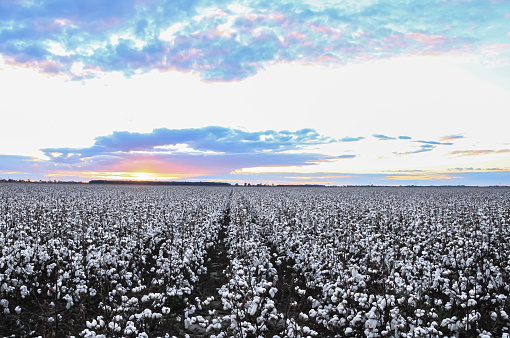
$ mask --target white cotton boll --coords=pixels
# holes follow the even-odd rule
[[[424,316],[425,312],[425,310],[420,309],[416,309],[415,312],[415,316],[419,318],[423,316]]]
[[[501,313],[501,318],[504,320],[508,320],[509,317],[507,313],[505,312],[507,311],[501,310],[500,315]]]
[[[277,288],[273,287],[269,290],[269,293],[272,299],[273,297],[274,299],[274,297],[276,294],[278,290]]]
[[[4,313],[6,314],[10,314],[10,312],[9,308],[4,308]]]
[[[108,327],[116,332],[120,332],[121,331],[121,327],[118,323],[114,322],[110,322],[108,325]]]
[[[371,330],[375,329],[377,326],[377,317],[373,312],[369,312],[367,316],[368,318],[368,319],[365,324],[365,327]]]
[[[22,309],[21,308],[20,306],[16,306],[15,311],[17,314],[20,314]]]
[[[496,321],[498,317],[497,313],[493,311],[490,313],[491,320],[492,319],[494,321]]]
[[[9,301],[6,299],[1,299],[0,301],[0,305],[4,307],[4,308],[8,307]]]
[[[152,312],[151,309],[144,309],[142,313],[142,317],[149,318],[153,317],[152,316]]]
[[[251,306],[249,310],[249,314],[252,316],[255,315],[258,307],[258,304],[254,302]]]
[[[169,314],[170,312],[170,308],[166,307],[162,307],[161,311],[162,311],[163,314]]]
[[[22,285],[20,288],[20,292],[23,299],[30,293],[25,285]]]

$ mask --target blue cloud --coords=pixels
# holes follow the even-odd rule
[[[435,146],[430,144],[422,144],[419,149],[412,151],[401,153],[397,153],[395,154],[402,155],[415,154],[420,153],[432,151],[434,148],[435,150]]]
[[[428,141],[416,140],[418,141],[413,141],[413,142],[425,144],[432,145],[453,145],[453,143],[449,142],[444,142],[432,141]]]
[[[343,137],[345,138],[339,139],[339,142],[354,142],[359,141],[365,139],[365,137]]]
[[[17,172],[34,171],[37,167],[37,161],[34,157],[15,155],[0,155],[0,173],[11,172]]]
[[[444,136],[439,139],[442,141],[453,140],[466,138],[462,135],[447,135],[449,136]]]
[[[407,136],[400,136],[397,138],[401,139],[406,140],[413,139],[411,137]]]
[[[110,0],[42,0],[36,2],[3,0],[0,4],[0,54],[11,63],[28,63],[44,72],[67,74],[77,79],[96,76],[93,69],[123,72],[126,76],[155,69],[173,69],[196,72],[207,81],[225,81],[240,80],[255,74],[271,63],[300,61],[324,64],[342,64],[364,58],[374,59],[419,53],[440,53],[454,51],[475,53],[485,46],[498,43],[508,43],[508,20],[504,14],[510,12],[510,2],[485,0],[465,2],[439,1],[435,0],[415,2],[382,0],[353,5],[342,2],[311,5],[303,1],[294,2],[250,0],[241,2],[250,14],[238,14],[231,5],[242,4],[237,0],[212,1],[208,0]],[[85,66],[85,74],[72,74],[71,69],[74,62],[82,62]],[[69,55],[54,54],[50,43],[58,43]],[[172,37],[163,38],[160,34],[173,26]],[[53,68],[47,66],[48,62],[54,64]]]
[[[381,134],[374,134],[372,135],[375,139],[376,138],[380,140],[394,140],[397,138],[388,136]]]
[[[54,161],[64,163],[73,163],[87,157],[103,155],[116,155],[120,152],[147,151],[156,153],[169,151],[163,146],[175,146],[182,143],[199,152],[217,152],[229,154],[258,154],[264,152],[279,152],[298,149],[304,146],[323,144],[334,142],[331,138],[322,136],[312,129],[302,129],[294,132],[269,130],[257,132],[250,132],[224,127],[211,126],[202,128],[176,129],[169,129],[165,128],[155,129],[149,133],[141,133],[117,131],[110,135],[96,137],[94,145],[87,148],[46,148],[41,150]]]

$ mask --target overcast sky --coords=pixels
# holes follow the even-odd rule
[[[91,179],[198,180],[262,183],[377,184],[420,184],[510,185],[510,1],[403,1],[349,0],[345,1],[181,0],[1,0],[0,5],[0,178],[87,181]]]

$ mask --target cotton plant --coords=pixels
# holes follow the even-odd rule
[[[213,336],[227,336],[235,331],[242,335],[310,335],[314,332],[327,336],[337,332],[350,336],[506,336],[510,330],[508,297],[510,293],[509,194],[505,189],[464,188],[355,189],[213,188],[100,187],[57,185],[1,185],[0,193],[0,330],[16,332],[20,335],[33,335],[64,330],[73,319],[74,335],[90,336],[113,335],[134,337],[153,334],[164,323],[172,322],[183,330],[194,330]],[[201,276],[207,275],[207,251],[217,245],[221,214],[228,208],[230,220],[226,233],[228,256],[227,281],[213,298],[198,298],[197,287]],[[29,320],[39,323],[35,327],[26,325]]]

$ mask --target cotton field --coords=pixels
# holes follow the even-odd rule
[[[399,187],[328,188],[128,186],[82,184],[11,184],[0,184],[0,336],[57,337],[437,337],[510,337],[510,188]]]

